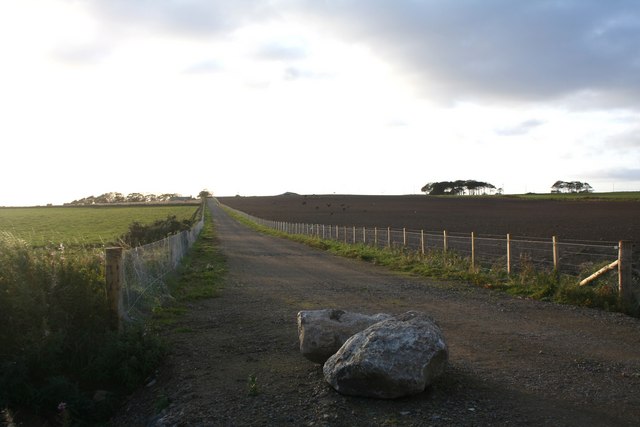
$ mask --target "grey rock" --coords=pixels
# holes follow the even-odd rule
[[[444,373],[448,359],[448,349],[441,329],[431,317],[423,313],[415,312],[408,312],[384,321],[379,322],[349,338],[339,350],[325,362],[323,369],[324,377],[333,388],[342,394],[389,399],[420,393],[436,378]]]
[[[300,311],[297,316],[299,343],[300,350],[303,356],[313,362],[322,364],[331,356],[354,334],[361,331],[374,324],[392,317],[388,314],[379,313],[374,315],[369,315],[332,309],[324,309],[322,310],[312,310]]]

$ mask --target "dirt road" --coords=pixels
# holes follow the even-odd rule
[[[219,207],[211,206],[221,247],[227,257],[229,272],[221,297],[194,304],[178,326],[166,335],[174,348],[154,383],[135,394],[114,421],[115,425],[332,425],[344,426],[401,425],[609,425],[613,426],[638,425],[640,418],[640,320],[621,315],[514,298],[463,284],[436,282],[398,275],[366,263],[338,257],[286,240],[260,235],[234,222]],[[439,321],[450,348],[450,365],[444,377],[421,395],[389,401],[340,396],[324,382],[321,367],[299,356],[295,313],[302,309],[337,308],[368,313],[419,310],[429,313]],[[254,375],[258,393],[249,393],[249,378]]]

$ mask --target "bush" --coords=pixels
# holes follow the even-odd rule
[[[96,390],[107,388],[113,396],[134,386],[150,373],[162,356],[162,349],[157,339],[145,333],[141,326],[133,326],[120,335],[109,330],[109,317],[104,278],[102,253],[86,251],[67,253],[63,247],[33,250],[23,241],[3,231],[0,235],[0,345],[0,409],[7,408],[37,415],[56,423],[61,411],[72,419],[93,422],[107,413],[113,399],[97,403],[90,399]],[[60,402],[65,404],[59,409]]]
[[[189,230],[201,215],[201,211],[202,207],[200,207],[191,218],[179,221],[174,214],[169,216],[165,219],[156,221],[149,225],[142,224],[136,221],[129,226],[129,231],[120,238],[121,242],[126,246],[133,247],[139,246],[158,241],[163,239],[170,235]]]

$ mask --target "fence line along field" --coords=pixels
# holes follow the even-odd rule
[[[178,221],[191,218],[198,207],[198,203],[192,204],[138,205],[116,206],[75,207],[44,207],[0,208],[0,231],[9,232],[36,247],[62,243],[66,246],[94,246],[112,243],[125,233],[133,222],[138,222],[142,224],[150,224],[157,220],[165,219],[169,216],[175,216]]]
[[[221,203],[257,217],[281,221],[363,227],[390,227],[439,232],[446,231],[465,233],[475,232],[479,235],[520,236],[549,238],[556,236],[562,241],[576,240],[587,241],[617,241],[621,240],[640,241],[640,201],[633,192],[624,199],[594,199],[577,199],[565,198],[560,195],[545,198],[494,196],[479,197],[463,196],[458,197],[413,195],[402,196],[352,195],[303,195],[291,194],[267,197],[218,197]]]

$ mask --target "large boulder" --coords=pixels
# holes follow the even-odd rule
[[[434,320],[426,314],[411,311],[373,325],[349,338],[339,350],[325,362],[323,370],[326,381],[341,394],[390,399],[420,393],[436,378],[444,372],[448,359],[448,349],[442,331]]]
[[[305,358],[316,363],[322,364],[331,356],[353,335],[380,321],[391,318],[391,315],[380,313],[373,315],[369,315],[332,309],[324,309],[322,310],[314,310],[300,311],[297,316],[300,351]]]

